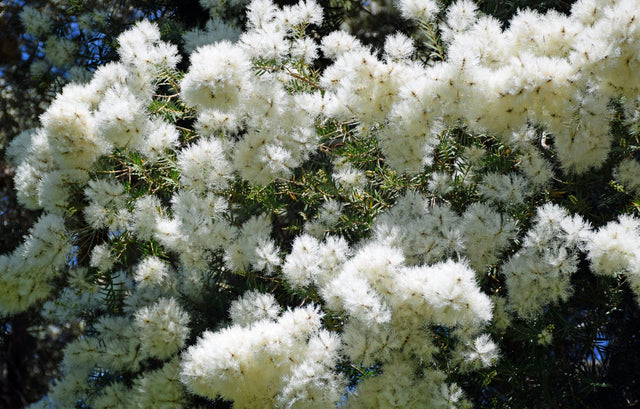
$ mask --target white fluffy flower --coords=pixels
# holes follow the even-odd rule
[[[131,227],[132,231],[142,240],[150,240],[153,236],[156,230],[156,224],[158,219],[162,214],[160,201],[156,196],[150,195],[140,197],[136,200],[132,214]]]
[[[627,272],[633,275],[640,275],[640,251],[637,244],[640,239],[640,220],[634,217],[627,215],[621,215],[616,222],[610,222],[598,230],[592,237],[590,241],[587,245],[588,257],[591,262],[592,269],[597,273],[610,275]]]
[[[452,175],[446,172],[432,172],[429,179],[428,186],[429,190],[438,195],[445,195],[450,192],[453,188],[453,180]]]
[[[632,159],[626,158],[620,162],[620,163],[616,169],[614,175],[616,181],[635,194],[640,194],[640,163]]]
[[[63,267],[69,257],[71,242],[66,229],[64,217],[44,213],[29,230],[29,234],[23,245],[17,248],[28,265],[36,267],[42,267],[42,273]],[[41,278],[46,279],[46,274]]]
[[[88,182],[88,185],[84,192],[86,197],[93,203],[105,207],[122,208],[125,204],[128,198],[128,194],[125,193],[125,186],[118,182],[105,179],[93,179]]]
[[[91,102],[85,98],[86,89],[72,84],[66,86],[63,91],[51,104],[41,118],[44,133],[48,140],[54,158],[59,165],[69,168],[89,169],[93,163],[106,149],[104,142],[99,140],[95,131],[95,120],[91,112]]]
[[[537,190],[547,187],[550,183],[554,175],[552,167],[549,161],[544,158],[540,153],[534,150],[527,151],[520,157],[520,161],[518,165],[521,170],[527,178],[532,187]]]
[[[247,9],[247,18],[250,28],[257,29],[267,28],[276,19],[278,10],[271,0],[252,0]]]
[[[504,175],[496,173],[490,173],[485,175],[481,183],[478,187],[479,193],[486,198],[508,205],[515,205],[523,203],[527,197],[532,195],[528,188],[526,179],[519,175],[514,173]]]
[[[347,312],[351,317],[368,325],[378,325],[387,323],[391,320],[392,313],[388,306],[380,295],[375,291],[367,280],[360,276],[347,273],[341,273],[333,280],[323,287],[322,294],[327,303],[327,307],[334,310]]]
[[[295,288],[303,287],[315,281],[315,277],[320,273],[321,266],[320,249],[320,244],[317,239],[308,235],[304,234],[295,238],[293,245],[292,252],[288,255],[282,268],[282,273],[289,283]]]
[[[453,40],[454,36],[469,29],[476,20],[478,12],[477,4],[469,0],[459,0],[448,6],[446,14],[446,24],[442,29],[442,33],[444,40],[448,42]]]
[[[321,25],[323,18],[323,12],[321,7],[313,0],[300,0],[296,5],[285,7],[283,10],[283,19],[286,24],[295,27],[312,24],[315,25]]]
[[[180,83],[182,97],[187,105],[194,107],[227,110],[234,108],[239,101],[239,97],[250,85],[249,77],[251,65],[251,61],[247,55],[241,48],[226,41],[201,47],[194,52],[190,58],[191,65],[188,72]]]
[[[174,45],[166,43],[160,41],[160,31],[156,24],[145,20],[137,22],[135,26],[119,35],[118,40],[119,47],[118,51],[121,61],[129,65],[134,73],[144,79],[155,74],[158,67],[173,69],[180,60],[177,47]]]
[[[467,343],[467,350],[462,352],[462,357],[467,365],[474,367],[487,367],[493,365],[497,360],[499,356],[498,353],[498,348],[491,338],[488,334],[484,334]]]
[[[133,402],[134,407],[149,409],[154,408],[162,408],[181,407],[187,403],[185,386],[179,381],[180,367],[180,360],[176,358],[164,364],[161,368],[151,371],[144,372],[140,377],[135,380],[132,390],[132,394],[128,396],[127,403]]]
[[[517,231],[515,222],[503,215],[495,211],[486,204],[478,203],[474,203],[467,209],[463,215],[462,226],[462,232],[465,243],[465,253],[469,260],[471,265],[478,273],[482,273],[490,265],[495,263],[499,260],[498,256],[503,249],[506,248],[510,241],[516,239]]]
[[[343,31],[335,31],[322,38],[321,49],[325,57],[330,58],[336,58],[350,51],[359,51],[364,50],[364,46],[354,37]]]
[[[137,266],[137,268],[134,274],[134,280],[141,286],[158,286],[166,283],[169,276],[169,266],[162,260],[154,256],[149,256],[141,261]]]
[[[537,209],[537,213],[533,221],[533,225],[522,240],[522,248],[514,254],[501,266],[501,270],[506,277],[506,283],[510,305],[521,317],[532,318],[548,304],[568,299],[572,292],[570,280],[572,274],[578,270],[578,250],[583,250],[591,237],[590,226],[578,215],[570,216],[564,208],[548,202]]]
[[[64,214],[67,210],[71,187],[72,185],[85,182],[88,175],[85,171],[76,169],[65,171],[53,171],[44,174],[38,186],[38,201],[39,207],[50,213]]]
[[[109,247],[108,243],[105,243],[95,246],[91,252],[90,265],[96,268],[101,272],[107,272],[111,269],[115,262],[114,257]]]
[[[99,348],[90,350],[95,355],[93,367],[105,367],[112,368],[116,370],[124,370],[137,371],[144,356],[140,352],[140,335],[130,317],[102,315],[95,326],[100,338]],[[114,279],[114,285],[124,285],[117,282],[122,278],[117,276]]]
[[[278,402],[285,406],[305,405],[303,407],[321,408],[334,406],[341,397],[342,381],[332,373],[337,362],[340,343],[338,339],[320,328],[322,316],[314,306],[287,311],[275,321],[268,319],[257,321],[248,326],[235,325],[216,332],[205,332],[195,345],[189,348],[183,357],[181,379],[193,393],[213,399],[219,396],[234,401],[234,406],[240,408],[273,407]],[[323,388],[319,388],[311,379],[323,379]]]
[[[164,156],[167,149],[174,149],[177,145],[179,140],[180,134],[175,126],[167,122],[160,120],[153,120],[148,127],[146,137],[140,146],[143,153],[149,160],[152,164],[160,158]]]
[[[190,189],[202,192],[209,190],[220,190],[225,188],[228,184],[232,176],[232,169],[226,155],[226,151],[223,142],[219,139],[213,138],[199,139],[196,143],[180,151],[177,161],[178,166],[181,170],[181,184]]]
[[[367,179],[366,174],[361,170],[356,168],[345,158],[337,158],[334,162],[334,169],[332,176],[338,186],[346,191],[350,191],[354,189],[361,189],[366,185]]]
[[[189,316],[173,298],[162,298],[153,305],[143,308],[135,314],[135,324],[140,334],[141,350],[144,355],[161,359],[166,359],[183,347],[189,332]]]
[[[121,86],[116,86],[107,90],[96,114],[96,128],[99,135],[107,141],[117,147],[121,147],[127,149],[134,149],[141,146],[145,135],[148,131],[151,125],[145,111],[144,103],[133,94],[129,88]]]
[[[397,5],[401,12],[402,16],[408,19],[413,19],[425,22],[431,22],[440,11],[439,3],[435,0],[398,0]]]
[[[386,56],[390,60],[401,60],[409,58],[415,52],[415,48],[411,39],[402,33],[398,32],[393,35],[386,38],[384,48]]]
[[[214,136],[219,133],[235,135],[241,128],[242,123],[238,113],[230,112],[225,112],[214,109],[206,109],[199,112],[197,120],[194,127],[198,134],[205,137]]]
[[[300,58],[304,62],[309,64],[313,62],[318,56],[318,47],[312,39],[308,38],[303,38],[301,39],[296,39],[292,45],[291,53],[292,57]]]
[[[275,320],[279,315],[281,308],[272,293],[262,293],[258,291],[248,291],[240,298],[232,302],[228,312],[234,325],[247,326],[261,320]]]
[[[233,271],[237,271],[251,267],[262,270],[265,269],[270,273],[281,262],[277,254],[277,247],[275,244],[271,245],[272,241],[270,237],[271,229],[271,225],[268,219],[263,216],[255,216],[244,223],[235,241],[229,240],[230,244],[225,249],[225,260],[227,264]]]
[[[475,273],[465,264],[449,260],[435,265],[409,268],[403,270],[398,280],[398,285],[394,295],[394,303],[409,310],[413,310],[421,316],[428,316],[431,321],[449,326],[462,325],[477,325],[488,322],[492,316],[492,303],[488,296],[481,292],[476,282]]]

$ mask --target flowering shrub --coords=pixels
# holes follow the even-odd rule
[[[269,0],[253,0],[247,11],[248,26],[237,42],[221,41],[194,49],[187,72],[179,72],[177,47],[162,41],[157,27],[145,21],[118,37],[120,60],[99,68],[89,83],[67,85],[41,118],[41,127],[18,137],[10,147],[21,203],[43,213],[23,242],[13,253],[0,256],[0,312],[9,315],[37,305],[54,325],[81,321],[85,332],[65,348],[61,376],[37,407],[147,408],[214,407],[230,400],[236,408],[289,408],[470,407],[457,380],[494,365],[500,359],[499,339],[515,322],[534,321],[554,305],[567,302],[576,290],[574,276],[587,268],[609,285],[624,281],[640,297],[640,223],[633,198],[638,193],[637,126],[640,113],[640,2],[636,0],[577,1],[570,15],[521,11],[504,31],[496,20],[479,12],[472,1],[460,0],[444,11],[435,0],[409,0],[398,3],[404,17],[415,19],[421,29],[434,34],[435,58],[425,63],[414,60],[414,41],[403,33],[390,36],[381,55],[339,30],[315,41],[308,28],[322,22],[322,10],[311,0],[280,9]],[[601,197],[616,196],[614,214],[578,207],[572,197],[585,193],[596,174]],[[553,342],[547,328],[539,336],[541,346]],[[326,69],[317,64],[320,55],[333,61]]]

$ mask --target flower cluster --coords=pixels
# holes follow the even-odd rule
[[[491,366],[499,359],[497,339],[513,317],[535,320],[550,305],[570,299],[573,278],[582,263],[597,274],[626,277],[640,297],[639,218],[626,214],[598,219],[557,199],[568,193],[557,186],[559,178],[588,177],[593,169],[602,170],[608,186],[619,194],[637,195],[639,188],[631,137],[622,144],[610,130],[612,122],[627,129],[639,112],[640,8],[639,0],[577,0],[570,15],[521,11],[506,30],[467,0],[456,1],[446,12],[435,0],[399,1],[402,15],[441,33],[441,58],[423,64],[413,59],[414,41],[403,33],[388,37],[383,54],[362,44],[345,32],[334,32],[316,42],[309,29],[322,21],[322,10],[311,0],[280,9],[269,0],[254,0],[247,9],[247,30],[234,41],[218,39],[218,31],[234,31],[211,20],[208,34],[187,33],[187,42],[194,48],[187,73],[178,72],[178,49],[162,40],[157,26],[143,21],[118,37],[120,61],[99,68],[88,83],[67,85],[41,118],[41,127],[16,138],[8,153],[17,166],[15,182],[23,205],[44,212],[15,252],[0,256],[0,314],[13,314],[44,302],[43,314],[55,322],[80,321],[87,331],[65,348],[61,377],[40,405],[105,407],[189,407],[202,398],[233,401],[236,408],[418,407],[437,408],[469,406],[455,377]],[[24,13],[33,33],[48,29],[46,19],[30,8]],[[329,66],[320,68],[320,54]]]
[[[195,393],[212,399],[220,396],[234,402],[234,406],[239,408],[274,407],[308,408],[323,408],[335,405],[341,397],[344,381],[332,371],[339,357],[340,339],[322,328],[321,323],[322,316],[314,306],[285,311],[280,317],[260,319],[244,325],[237,324],[216,333],[205,332],[195,345],[188,349],[183,358],[182,381]],[[250,300],[240,300],[245,303]]]

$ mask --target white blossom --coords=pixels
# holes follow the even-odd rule
[[[161,359],[168,358],[183,347],[189,332],[189,317],[187,314],[173,298],[161,298],[152,306],[143,308],[135,314],[135,325],[140,333],[141,351],[144,355]]]
[[[162,41],[157,25],[144,20],[117,37],[119,60],[78,76],[92,80],[64,87],[41,116],[41,126],[17,136],[7,150],[20,203],[43,213],[14,251],[0,256],[0,314],[15,314],[41,303],[43,316],[57,326],[77,326],[82,333],[65,347],[59,380],[51,387],[50,398],[33,406],[117,408],[183,407],[193,397],[230,400],[236,408],[289,408],[468,407],[461,390],[446,374],[476,370],[495,364],[500,355],[485,326],[507,332],[514,316],[535,321],[548,305],[567,301],[573,292],[572,276],[580,269],[625,280],[640,298],[640,221],[630,213],[604,219],[561,206],[573,183],[592,172],[627,199],[640,193],[640,166],[633,156],[633,138],[615,138],[610,125],[618,123],[612,101],[620,101],[630,135],[637,133],[640,73],[640,5],[637,0],[576,0],[569,15],[520,10],[504,30],[497,19],[481,14],[473,1],[458,0],[445,10],[437,0],[399,0],[400,14],[442,37],[442,59],[426,63],[412,60],[419,39],[397,33],[386,38],[383,52],[365,46],[347,32],[305,34],[306,26],[322,24],[322,9],[312,0],[279,8],[271,0],[254,0],[248,7],[245,32],[220,20],[220,2],[200,0],[212,17],[203,31],[193,30],[184,36],[191,62],[172,99],[183,112],[177,121],[157,109],[168,76],[179,78],[177,47]],[[31,66],[33,77],[74,65],[75,43],[52,36],[49,10],[25,6],[20,18],[30,35],[49,36],[43,44],[47,61]],[[379,369],[347,389],[339,362]],[[76,18],[79,30],[89,33],[93,22],[107,16],[99,10]],[[552,343],[551,329],[544,329],[536,340],[541,347]],[[229,307],[216,318],[202,315],[214,305]],[[333,62],[310,76],[319,55]],[[350,225],[354,213],[365,208],[362,221]],[[306,189],[307,180],[323,180],[315,189]],[[362,143],[371,147],[366,153],[350,150]],[[497,294],[488,295],[495,284],[505,283]]]

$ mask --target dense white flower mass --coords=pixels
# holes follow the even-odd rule
[[[321,328],[321,315],[314,306],[309,307],[286,311],[279,317],[258,320],[248,326],[235,325],[217,332],[205,332],[195,345],[188,349],[183,359],[182,379],[190,390],[198,394],[212,399],[220,396],[233,401],[236,408],[269,408],[279,406],[297,408],[323,408],[335,405],[342,395],[343,380],[332,372],[337,362],[340,342],[337,337]]]
[[[566,210],[557,205],[549,203],[537,209],[535,223],[525,236],[522,248],[510,257],[508,261],[500,267],[505,275],[511,307],[522,317],[532,317],[548,304],[568,299],[572,292],[570,277],[578,268],[578,250],[583,250],[591,235],[590,225],[578,215],[570,216]]]
[[[181,82],[182,97],[187,104],[198,107],[225,110],[233,110],[246,87],[250,85],[249,79],[251,64],[249,57],[242,49],[228,42],[223,41],[218,43],[201,47],[192,54],[190,59],[191,65],[189,72]]]
[[[181,151],[177,161],[177,163],[182,172],[181,177],[181,181],[184,186],[195,191],[213,191],[225,188],[231,176],[232,171],[231,166],[227,159],[224,147],[221,141],[217,139],[202,139],[195,144]]]
[[[499,258],[500,252],[507,247],[517,234],[516,223],[497,212],[487,205],[480,203],[473,203],[465,212],[462,216],[462,235],[465,241],[465,254],[474,270],[480,273],[484,271],[490,266],[498,262]]]
[[[72,244],[68,237],[63,217],[51,214],[43,214],[29,231],[28,235],[23,242],[12,254],[0,256],[0,264],[2,291],[0,298],[0,304],[4,313],[12,313],[24,310],[37,301],[48,296],[51,290],[50,281],[60,274],[68,259]]]
[[[100,141],[95,133],[95,119],[91,112],[91,102],[86,99],[86,91],[72,84],[64,88],[63,92],[52,103],[41,119],[44,132],[51,148],[53,158],[57,166],[64,168],[70,168],[89,169],[98,156],[105,152],[108,146],[106,141]]]
[[[144,136],[148,132],[149,124],[149,120],[145,112],[143,101],[139,100],[127,87],[120,87],[116,86],[107,90],[95,114],[97,130],[99,129],[100,137],[116,147],[122,147],[126,149],[131,147],[136,148],[141,144]]]
[[[153,122],[148,123],[148,134],[146,138],[142,143],[141,150],[143,153],[150,161],[155,162],[164,157],[167,151],[175,148],[178,143],[180,135],[179,132],[174,125],[161,120],[151,121]]]
[[[218,2],[201,0],[213,16],[205,31],[186,34],[187,48],[193,48],[186,73],[177,71],[178,48],[162,41],[159,29],[143,21],[118,37],[120,61],[98,68],[88,83],[67,85],[41,117],[41,127],[16,137],[6,152],[14,165],[18,200],[28,208],[44,211],[19,247],[0,257],[0,314],[7,315],[42,306],[43,315],[58,325],[75,323],[83,332],[65,348],[61,375],[48,396],[49,407],[142,408],[186,408],[197,399],[233,401],[234,408],[456,408],[469,406],[451,374],[480,370],[500,360],[498,331],[507,331],[513,316],[534,322],[550,305],[567,301],[573,293],[572,279],[580,269],[623,279],[640,295],[640,220],[633,214],[600,215],[600,210],[579,207],[581,178],[591,183],[594,172],[607,191],[630,200],[640,193],[640,168],[636,152],[640,97],[640,0],[578,0],[568,15],[520,10],[504,30],[498,20],[480,13],[475,1],[459,0],[446,9],[436,0],[398,1],[401,14],[434,33],[441,56],[426,63],[414,58],[420,37],[396,33],[386,38],[384,50],[372,50],[344,31],[309,35],[308,27],[322,23],[322,9],[312,0],[280,8],[269,0],[253,0],[246,14],[247,32],[216,20]],[[46,12],[26,6],[21,16],[31,34],[46,34],[51,28]],[[68,46],[53,42],[47,47],[61,51],[57,65],[68,64]],[[358,371],[349,388],[342,372]],[[625,138],[611,132],[614,126],[625,127]],[[634,213],[638,203],[630,202],[623,212]]]
[[[460,222],[459,216],[446,205],[431,205],[431,203],[416,192],[409,191],[399,199],[395,206],[388,212],[379,216],[373,226],[373,230],[377,239],[395,247],[401,248],[408,263],[412,264],[442,262],[463,249],[462,237],[458,228]]]
[[[316,281],[316,277],[322,273],[323,268],[320,256],[320,242],[314,237],[307,235],[301,235],[296,238],[293,244],[292,252],[287,258],[285,263],[282,268],[283,274],[293,286],[298,287],[309,285],[312,281]]]

